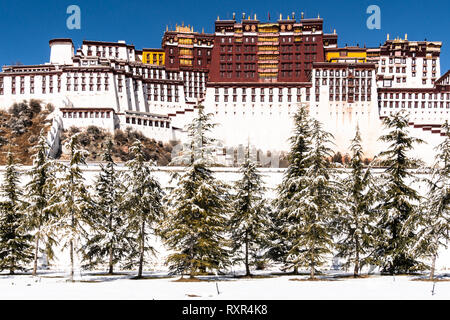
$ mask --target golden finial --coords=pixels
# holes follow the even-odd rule
[[[390,40],[390,36],[388,32],[387,36],[387,40]]]
[[[301,19],[305,18],[304,17],[304,12],[301,12]]]
[[[282,20],[282,14],[280,12],[280,16],[279,20]]]
[[[166,31],[168,31],[168,25],[166,25]]]
[[[202,34],[204,34],[204,27],[202,27]]]
[[[218,22],[220,19],[218,15],[217,18]]]
[[[254,16],[254,20],[257,20],[257,16],[255,12]]]
[[[235,13],[233,11],[233,20],[235,20]]]
[[[243,12],[242,15],[242,19],[245,20],[245,12]]]
[[[320,12],[318,15],[318,19],[320,19]]]
[[[288,14],[287,19],[288,20],[290,20],[290,16]]]
[[[295,12],[292,12],[292,19],[295,20]]]
[[[335,28],[333,34],[336,34],[336,30]]]
[[[406,32],[405,36],[405,40],[408,40],[408,36]]]

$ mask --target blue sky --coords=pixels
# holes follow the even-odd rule
[[[30,0],[14,1],[2,0],[0,4],[0,34],[2,41],[0,48],[0,65],[6,65],[18,62],[25,64],[34,64],[47,62],[49,58],[48,41],[53,38],[68,37],[73,39],[77,48],[83,39],[109,41],[125,40],[138,48],[149,47],[160,47],[162,35],[167,25],[173,26],[177,23],[191,24],[198,31],[212,32],[217,15],[222,19],[231,18],[234,11],[239,19],[244,11],[252,16],[256,13],[260,20],[266,20],[270,11],[272,21],[278,18],[281,12],[284,17],[294,11],[299,18],[300,12],[305,12],[305,17],[315,17],[319,14],[324,20],[325,33],[336,29],[339,36],[339,45],[377,46],[385,40],[387,32],[392,37],[408,35],[408,39],[442,41],[441,68],[443,73],[450,68],[450,20],[448,16],[450,9],[450,0],[390,0],[356,0],[284,1],[262,0],[233,1],[229,0],[191,0],[153,1],[113,0],[106,1],[56,0],[34,1]],[[81,30],[70,30],[66,28],[67,7],[74,4],[81,8]],[[369,30],[366,26],[366,21],[369,16],[365,11],[369,5],[378,5],[381,10],[381,30]]]

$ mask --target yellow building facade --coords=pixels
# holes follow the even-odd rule
[[[336,63],[339,62],[348,62],[363,63],[367,62],[367,51],[365,48],[353,47],[347,47],[343,48],[330,49],[326,53],[326,61]]]
[[[142,58],[142,62],[145,64],[161,65],[162,67],[165,63],[165,53],[163,50],[153,49],[143,49]]]

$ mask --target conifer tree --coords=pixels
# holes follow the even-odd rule
[[[212,172],[208,167],[214,161],[211,157],[214,139],[209,137],[209,133],[214,126],[210,121],[212,114],[206,114],[203,107],[199,105],[198,114],[188,128],[189,147],[181,157],[189,160],[189,164],[177,182],[176,186],[169,195],[167,199],[167,216],[164,220],[162,226],[165,244],[175,252],[168,257],[167,262],[172,273],[189,273],[192,279],[199,273],[208,270],[221,270],[229,264],[229,242],[226,238],[227,215],[230,210],[228,203],[228,193],[223,183],[215,178]]]
[[[43,242],[47,257],[51,260],[54,257],[53,248],[56,242],[50,223],[51,219],[55,214],[52,205],[55,200],[55,166],[53,160],[48,158],[48,152],[49,148],[45,137],[43,131],[41,131],[38,143],[33,149],[34,153],[33,158],[33,165],[28,173],[30,180],[26,186],[26,207],[25,211],[27,228],[34,233],[34,250],[33,273],[34,277],[37,273],[37,265],[41,242]]]
[[[32,251],[30,243],[32,236],[26,233],[23,227],[25,222],[23,212],[22,191],[19,184],[19,173],[15,164],[12,152],[9,150],[7,157],[7,163],[3,182],[0,189],[0,270],[8,269],[10,274],[15,274],[16,271],[22,271],[26,270],[25,265],[32,260]]]
[[[338,236],[337,246],[338,256],[346,258],[345,268],[353,264],[354,267],[354,277],[358,277],[360,269],[366,264],[371,261],[376,241],[376,225],[378,214],[375,203],[378,189],[369,167],[364,170],[363,153],[359,128],[358,127],[355,136],[351,143],[351,147],[352,157],[350,163],[350,171],[342,182],[344,206],[336,220],[335,225]]]
[[[378,139],[388,144],[388,149],[380,153],[379,157],[387,167],[383,175],[383,196],[381,208],[381,215],[378,226],[380,244],[377,249],[377,258],[382,267],[382,270],[391,274],[408,272],[421,267],[412,255],[411,250],[416,238],[415,230],[418,205],[420,198],[416,190],[408,185],[408,179],[414,179],[414,175],[407,170],[417,165],[418,161],[412,158],[407,153],[414,149],[414,145],[424,141],[410,136],[408,128],[410,123],[407,116],[403,110],[383,119],[384,125],[389,132]]]
[[[334,215],[339,209],[340,202],[338,188],[334,174],[330,169],[330,163],[328,159],[332,157],[332,151],[329,146],[333,136],[322,129],[321,124],[316,120],[312,120],[311,147],[304,157],[309,165],[305,170],[304,174],[295,179],[295,184],[303,187],[295,192],[287,202],[286,211],[287,216],[292,223],[286,226],[288,235],[292,237],[292,246],[288,254],[288,260],[292,265],[310,268],[310,278],[314,280],[316,268],[324,263],[325,255],[330,254],[333,247],[333,243],[331,223]]]
[[[289,165],[284,175],[282,183],[278,187],[278,196],[273,203],[274,209],[270,215],[271,227],[270,235],[271,241],[267,256],[274,260],[283,263],[286,268],[293,268],[294,274],[298,273],[299,265],[294,257],[299,254],[302,249],[295,245],[302,234],[295,234],[295,229],[289,230],[289,226],[295,224],[297,219],[293,218],[291,214],[292,210],[291,201],[295,194],[299,192],[306,187],[301,179],[305,175],[311,160],[308,156],[311,149],[311,138],[312,132],[307,107],[301,106],[294,116],[294,130],[293,134],[290,138],[291,149],[288,156]]]
[[[130,251],[128,252],[126,268],[130,268],[137,265],[138,269],[137,278],[142,278],[143,268],[145,261],[145,253],[150,251],[154,254],[154,249],[148,245],[150,233],[157,234],[156,227],[163,213],[163,208],[162,199],[164,194],[159,182],[153,177],[152,168],[155,163],[146,162],[142,143],[137,139],[130,148],[131,158],[126,164],[128,170],[124,176],[125,191],[121,210],[125,213],[126,219],[126,232],[129,233]]]
[[[422,204],[418,219],[419,231],[417,237],[418,239],[414,248],[413,252],[419,256],[431,259],[430,280],[434,280],[436,263],[439,248],[443,247],[447,248],[448,241],[450,240],[449,232],[450,224],[450,127],[447,120],[442,129],[445,135],[444,141],[436,147],[436,158],[434,166],[431,169],[430,178],[426,181],[428,185],[428,193]]]
[[[89,219],[90,233],[82,251],[83,251],[84,260],[89,262],[83,266],[86,268],[93,268],[101,264],[106,264],[108,267],[108,273],[113,274],[115,265],[123,260],[129,250],[127,233],[124,214],[122,214],[121,205],[123,198],[124,189],[114,161],[112,157],[113,145],[113,141],[107,141],[105,150],[102,156],[103,163],[100,166],[100,172],[96,181],[92,204],[93,205]]]
[[[266,189],[263,184],[262,176],[258,171],[256,165],[250,158],[249,151],[247,151],[245,160],[240,169],[241,179],[236,182],[234,188],[236,193],[233,197],[232,210],[232,215],[230,221],[230,226],[233,244],[232,249],[238,256],[236,260],[244,262],[246,272],[245,276],[251,276],[250,269],[250,265],[256,264],[261,257],[261,251],[267,242],[268,217],[266,205],[264,198],[264,193]]]
[[[53,221],[53,225],[56,229],[63,248],[68,248],[70,256],[70,280],[74,282],[74,254],[79,251],[79,246],[87,234],[85,229],[89,220],[88,221],[89,210],[92,206],[88,188],[85,183],[85,179],[80,166],[86,165],[86,159],[88,152],[80,148],[79,133],[71,136],[64,147],[69,151],[69,163],[61,166],[61,178],[58,179],[59,182],[56,187],[56,192],[58,200],[53,206],[58,212],[58,216]]]

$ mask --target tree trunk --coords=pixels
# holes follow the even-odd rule
[[[15,260],[13,257],[11,260],[10,267],[10,275],[16,274],[15,273]],[[14,258],[15,253],[15,250],[13,250],[13,256]]]
[[[114,252],[113,241],[111,241],[109,251],[109,274],[113,274],[113,254]],[[110,212],[109,227],[110,233],[112,230],[112,218],[113,218],[111,213]]]
[[[434,254],[432,258],[432,263],[430,273],[430,280],[434,280],[435,270],[435,266],[436,262],[437,254]]]
[[[16,274],[15,273],[15,261],[13,258],[11,261],[10,270],[9,274],[12,275]]]
[[[70,209],[71,217],[71,222],[72,232],[73,232],[75,224],[74,211],[74,198],[73,185],[74,187],[73,175],[71,175],[71,184],[70,195],[71,205]],[[74,283],[74,249],[73,236],[71,233],[70,248],[70,259],[71,263],[70,276],[70,281]]]
[[[356,242],[355,245],[356,253],[355,258],[354,275],[355,278],[358,277],[359,273],[359,268],[360,264],[359,259],[359,248],[358,237],[356,237],[355,242]]]
[[[250,276],[249,260],[249,256],[248,241],[248,235],[246,231],[245,240],[245,260],[246,276]]]
[[[113,266],[113,247],[111,242],[110,246],[109,255],[109,274],[113,275],[112,274],[114,273]]]
[[[144,259],[145,243],[145,221],[143,221],[141,227],[141,235],[140,252],[139,267],[138,274],[138,278],[142,278],[143,266]]]
[[[70,259],[71,263],[70,276],[70,281],[74,282],[74,255],[73,250],[74,252],[73,244],[73,240],[70,240]]]
[[[311,268],[310,273],[310,279],[313,280],[314,280],[315,276],[315,263],[314,258],[315,244],[313,240],[311,251],[312,251],[311,263],[310,264]]]
[[[191,239],[190,250],[190,260],[191,258],[190,265],[190,279],[194,279],[195,277],[195,272],[194,257],[193,246],[194,248],[194,241],[195,240]]]
[[[39,225],[38,235],[36,237],[35,244],[34,261],[33,267],[33,271],[32,275],[35,276],[37,275],[37,265],[38,259],[39,245],[40,235],[39,237],[40,231],[40,227]]]
[[[294,275],[298,275],[298,268],[297,264],[294,268],[293,273]]]

